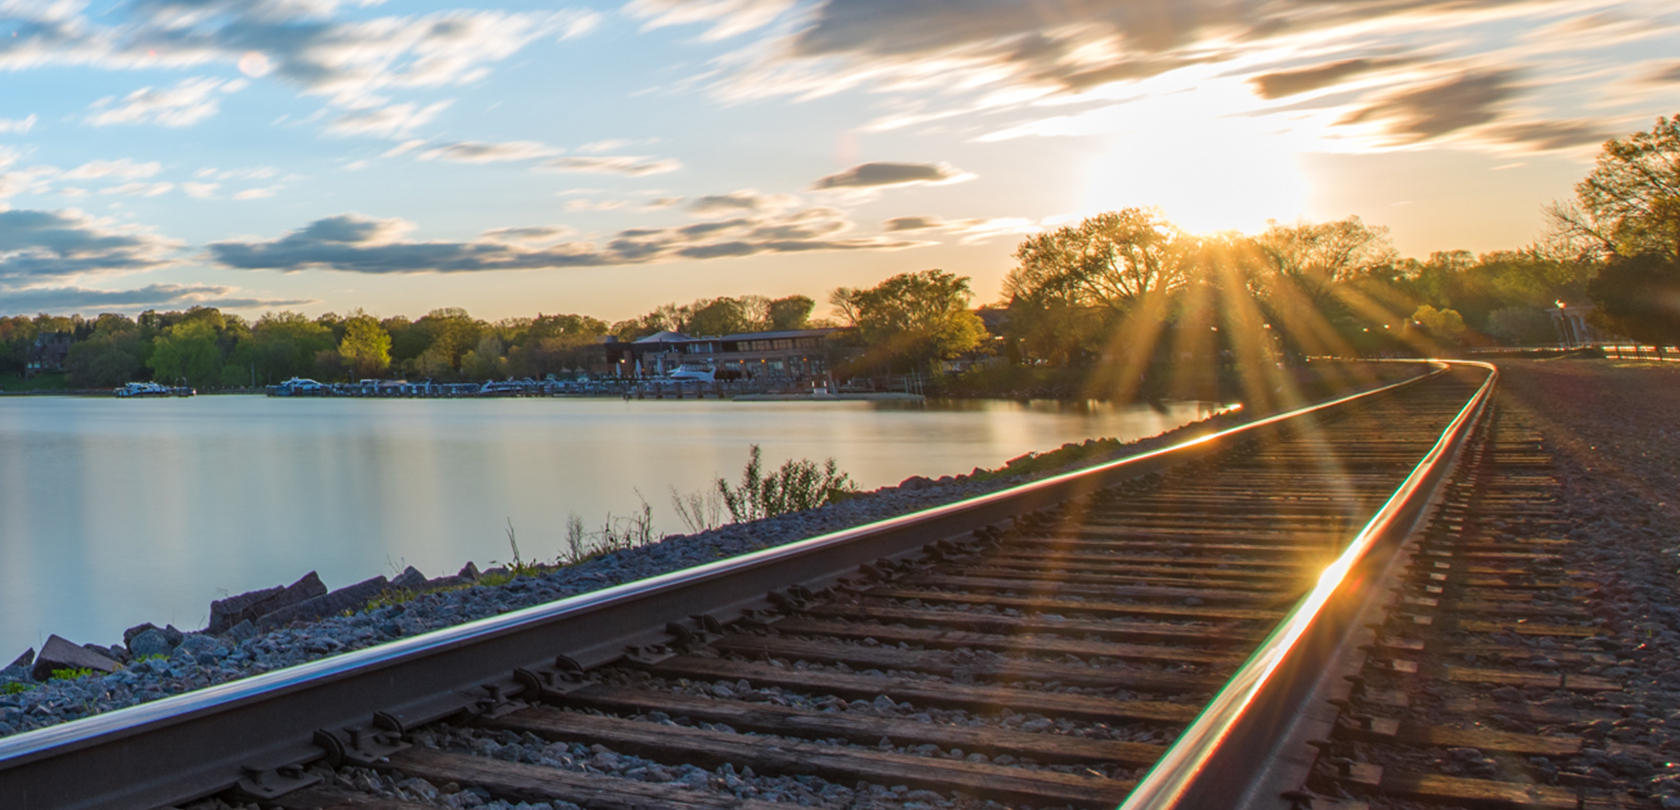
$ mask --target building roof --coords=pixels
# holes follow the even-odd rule
[[[834,328],[820,328],[818,329],[789,330],[741,333],[722,336],[716,339],[729,341],[787,339],[813,337],[821,337],[841,330]]]
[[[694,338],[675,331],[666,330],[639,339],[633,342],[638,344],[655,343],[664,343],[685,342],[694,340]]]

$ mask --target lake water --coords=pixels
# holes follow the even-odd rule
[[[761,445],[767,468],[789,458],[834,459],[866,490],[912,476],[957,474],[1088,437],[1147,437],[1208,414],[1205,403],[1171,403],[1162,409],[989,401],[916,404],[852,402],[743,403],[684,400],[626,402],[614,399],[364,400],[207,396],[189,399],[131,401],[61,397],[0,399],[0,666],[54,632],[77,642],[115,643],[125,627],[147,621],[192,629],[205,625],[211,599],[291,581],[313,569],[333,588],[413,565],[429,576],[452,573],[466,563],[510,559],[505,528],[512,521],[525,559],[552,559],[563,546],[567,514],[578,513],[589,526],[639,508],[638,489],[653,508],[656,531],[675,534],[684,530],[671,505],[671,490],[693,493],[721,476],[736,481],[752,443]]]

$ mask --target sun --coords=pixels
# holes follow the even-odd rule
[[[1201,233],[1234,230],[1251,233],[1264,229],[1266,220],[1293,221],[1305,213],[1308,187],[1300,167],[1300,138],[1277,123],[1239,114],[1212,95],[1193,90],[1131,103],[1121,108],[1125,126],[1109,136],[1107,148],[1088,165],[1079,202],[1084,214],[1133,206],[1157,206],[1169,220],[1190,231]]]

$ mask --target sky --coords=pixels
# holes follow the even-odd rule
[[[271,309],[412,316],[452,305],[489,319],[575,311],[614,321],[701,296],[806,294],[822,302],[835,286],[870,286],[895,273],[936,267],[971,277],[978,303],[994,301],[1023,236],[1121,206],[1153,206],[1190,232],[1260,231],[1268,222],[1358,218],[1388,229],[1404,255],[1520,248],[1543,234],[1545,204],[1568,198],[1605,139],[1649,128],[1658,116],[1680,113],[1680,9],[1670,0],[825,0],[637,0],[588,4],[430,0],[0,0],[0,314],[133,312],[211,305],[253,317]]]

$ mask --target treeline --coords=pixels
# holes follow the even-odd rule
[[[253,322],[208,306],[177,312],[144,312],[135,318],[108,313],[95,317],[41,315],[0,318],[0,375],[22,375],[41,353],[38,338],[69,343],[63,365],[71,385],[90,388],[113,387],[134,380],[184,381],[199,388],[269,385],[296,376],[332,380],[403,376],[441,380],[481,380],[559,374],[585,368],[593,347],[608,335],[629,341],[665,330],[706,335],[806,327],[815,301],[803,295],[771,300],[757,295],[664,305],[640,317],[612,323],[584,315],[566,314],[484,321],[458,308],[441,308],[415,320],[400,316],[379,319],[359,311],[343,316],[331,312],[312,318],[290,311],[267,313]]]

